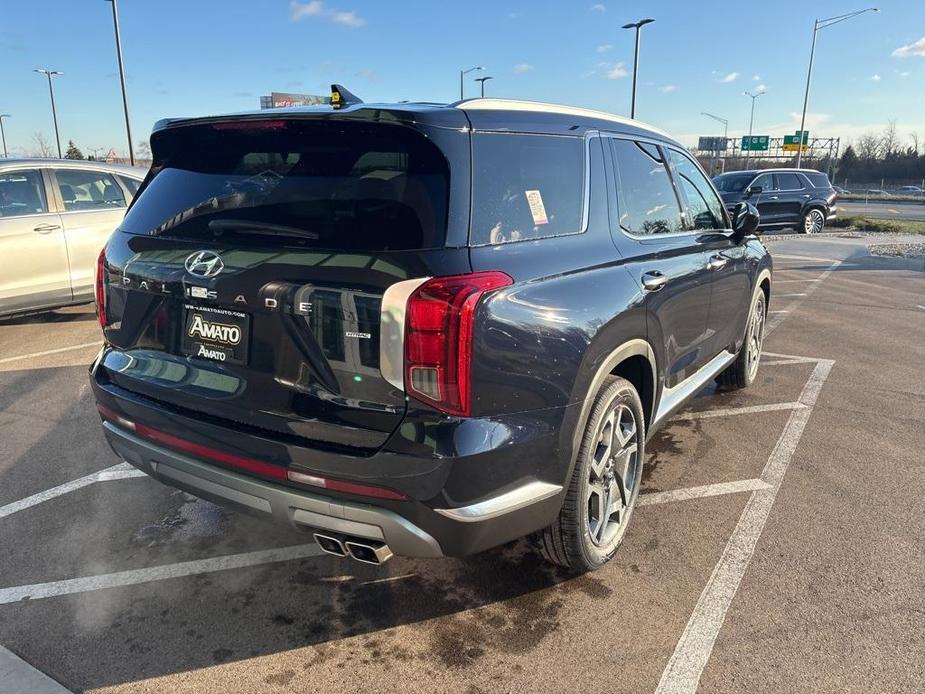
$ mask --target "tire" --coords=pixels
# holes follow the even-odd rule
[[[744,342],[734,362],[716,377],[717,384],[724,390],[732,390],[745,388],[751,385],[756,377],[762,348],[767,312],[767,304],[764,291],[759,287],[752,302],[748,316]]]
[[[601,387],[588,418],[576,462],[560,514],[555,523],[533,535],[534,543],[548,561],[578,573],[595,570],[611,559],[623,540],[639,493],[645,454],[645,423],[641,401],[635,387],[625,379],[609,376]],[[601,524],[601,508],[609,509]]]
[[[825,212],[817,207],[807,209],[803,216],[801,229],[804,234],[814,234],[822,232],[825,226],[826,218]]]

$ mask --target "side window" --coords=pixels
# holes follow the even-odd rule
[[[761,187],[763,192],[768,192],[777,190],[774,182],[774,178],[773,174],[762,174],[755,179],[750,185],[750,187]]]
[[[0,173],[0,218],[5,218],[46,213],[48,211],[43,180],[40,170],[21,170],[5,173]]]
[[[493,244],[580,233],[584,203],[585,156],[585,139],[578,137],[514,134],[474,133],[473,138],[473,190],[471,240],[472,245]]]
[[[103,172],[85,170],[57,169],[55,174],[66,212],[89,210],[102,210],[125,207],[126,205],[124,194],[111,175]]]
[[[118,176],[119,179],[124,185],[128,190],[130,194],[134,197],[138,190],[140,186],[141,182],[136,179],[124,176]]]
[[[726,225],[721,202],[699,167],[687,156],[675,150],[669,150],[669,154],[677,180],[687,201],[690,218],[695,229],[724,229]]]
[[[684,231],[679,204],[665,165],[658,157],[658,150],[650,145],[644,146],[632,141],[620,139],[612,139],[615,162],[617,194],[620,226],[628,232],[644,235]]]
[[[792,173],[780,173],[776,174],[778,190],[782,191],[795,190],[799,190],[804,187],[800,177]]]
[[[831,187],[828,177],[825,173],[817,172],[803,174],[811,183],[814,187],[823,189]]]

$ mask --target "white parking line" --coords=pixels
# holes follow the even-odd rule
[[[37,352],[0,359],[0,364],[29,359],[76,350],[97,346],[101,346],[102,342],[98,340],[93,342]]]
[[[777,254],[772,253],[772,259],[783,259],[794,260],[815,261],[828,262],[826,263],[840,262],[835,259],[829,258],[824,258],[808,256],[778,254]]]
[[[139,584],[200,574],[313,557],[325,554],[313,541],[307,544],[217,557],[99,575],[5,588],[0,589],[0,605],[13,603],[25,599],[35,600]]]
[[[815,282],[822,281],[818,278],[814,278],[810,279],[805,279],[783,280],[775,279],[774,282],[775,285],[779,284],[788,283],[798,283]]]
[[[841,261],[833,261],[826,270],[819,275],[818,281],[810,285],[804,295],[798,297],[786,307],[791,311],[794,310],[806,296],[811,295],[822,283],[841,263]],[[773,316],[768,318],[765,328],[765,336],[768,335],[780,325],[787,316],[785,313],[778,313]],[[794,256],[785,256],[789,258]],[[787,295],[778,295],[782,297]]]
[[[784,403],[774,403],[770,404],[707,410],[691,412],[682,412],[675,415],[674,419],[689,420],[701,419],[767,412],[772,411],[791,410],[805,407],[805,405],[799,402],[788,402]]]
[[[807,296],[807,293],[788,293],[786,294],[780,294],[776,295],[778,299],[779,298],[799,297],[803,297]]]
[[[925,310],[925,305],[918,305],[918,308],[921,309]]]
[[[98,482],[144,476],[146,474],[126,463],[122,463],[37,493],[25,498],[0,507],[0,519],[12,514],[32,507],[44,502]]]
[[[661,677],[656,690],[657,694],[693,693],[697,690],[703,670],[707,663],[729,607],[753,555],[793,455],[800,440],[822,387],[834,363],[830,360],[819,360],[802,391],[799,399],[806,407],[792,411],[789,419],[760,477],[769,487],[752,493],[729,540],[704,589]]]
[[[636,505],[643,506],[659,504],[745,492],[749,492],[770,488],[768,484],[759,479],[748,479],[730,482],[711,484],[695,487],[678,489],[652,493],[640,494]]]

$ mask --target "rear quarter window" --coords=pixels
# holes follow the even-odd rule
[[[826,174],[818,172],[806,173],[803,174],[815,188],[830,188],[831,186],[830,182]]]
[[[585,140],[579,137],[515,134],[474,133],[473,138],[473,202],[470,240],[473,245],[496,244],[581,233],[583,225],[585,170]]]

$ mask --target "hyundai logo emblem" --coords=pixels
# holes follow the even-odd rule
[[[200,277],[207,278],[217,276],[224,268],[224,264],[218,253],[213,251],[199,251],[188,256],[185,262],[185,269],[191,274]]]

